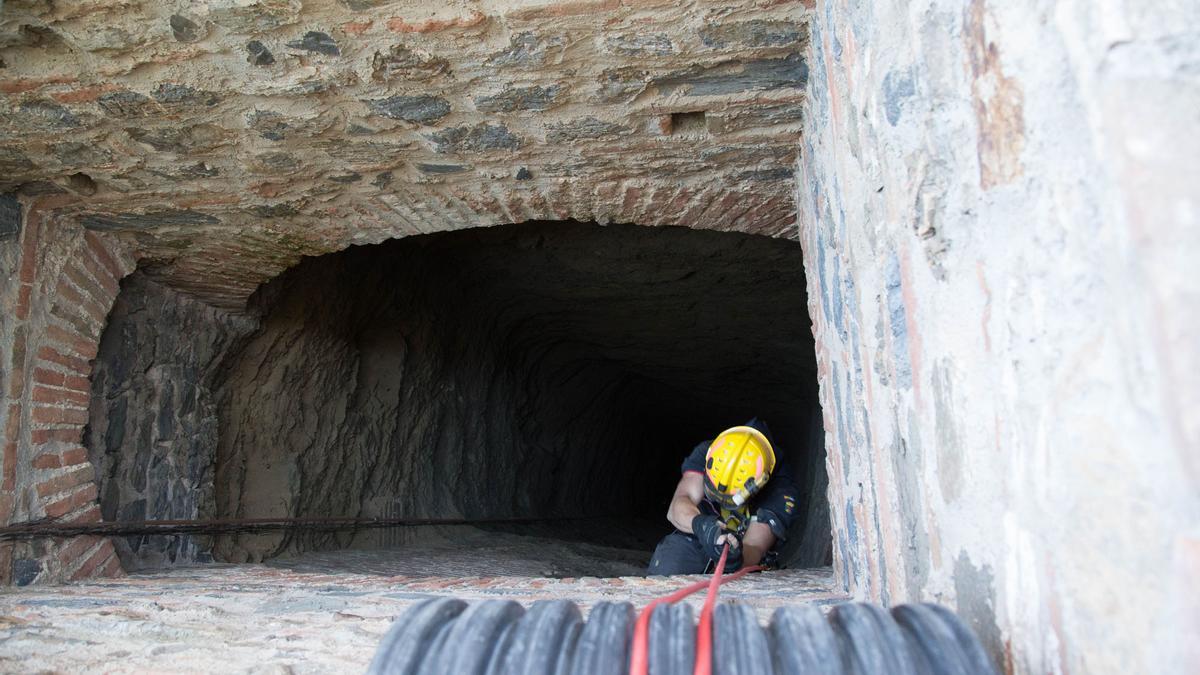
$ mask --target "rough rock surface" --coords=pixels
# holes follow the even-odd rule
[[[797,186],[827,434],[838,577],[855,594],[889,603],[926,599],[952,603],[1011,673],[1200,673],[1200,405],[1200,274],[1200,190],[1200,3],[1167,1],[879,0],[858,3],[822,0],[812,17],[811,88]]]
[[[529,220],[561,218],[728,229],[792,238],[795,212],[789,196],[806,72],[806,2],[553,2],[545,0],[345,1],[206,0],[194,2],[90,0],[50,3],[9,0],[0,14],[0,190],[47,196],[50,207],[89,226],[114,232],[157,266],[154,273],[189,292],[235,310],[258,285],[307,255],[408,234]],[[672,115],[702,114],[696,133],[673,134]],[[467,166],[458,172],[422,171],[429,163]],[[533,178],[517,181],[520,166]]]
[[[300,572],[260,565],[212,565],[133,575],[125,579],[101,583],[7,590],[0,597],[5,609],[0,618],[0,670],[25,671],[33,664],[47,670],[84,673],[186,672],[191,673],[270,672],[318,673],[364,671],[392,620],[423,599],[446,595],[469,600],[512,599],[526,606],[541,599],[567,599],[577,602],[585,613],[599,601],[628,601],[639,607],[699,578],[691,577],[549,579],[524,576],[529,566],[499,559],[490,571],[460,574],[451,565],[439,564],[436,552],[427,559],[440,576],[378,575],[355,567],[358,559],[320,571]],[[778,606],[810,602],[822,608],[847,600],[845,593],[834,591],[830,568],[757,574],[723,586],[720,598],[754,607],[763,623]],[[556,549],[541,545],[529,554],[529,562],[553,556]],[[697,614],[703,594],[688,599]],[[509,576],[508,569],[520,570],[521,576]]]
[[[93,372],[89,424],[84,440],[96,473],[102,515],[106,521],[129,521],[206,518],[214,513],[213,473],[219,427],[212,387],[223,358],[255,324],[249,317],[226,314],[153,282],[139,272],[126,278],[108,319]],[[190,537],[137,537],[113,539],[126,571],[209,559],[208,542]]]
[[[794,243],[736,234],[572,223],[540,223],[417,237],[307,260],[263,288],[254,303],[263,325],[231,359],[219,385],[220,438],[216,471],[217,514],[223,517],[318,516],[496,517],[610,515],[657,518],[665,509],[682,460],[694,444],[755,414],[768,418],[807,493],[824,493],[820,433],[809,433],[818,419],[796,414],[812,408],[815,382],[798,249]],[[353,535],[306,534],[223,538],[215,549],[222,560],[255,560],[287,550],[374,544],[372,532]],[[828,526],[809,523],[811,540],[801,543],[799,524],[791,546],[810,549],[806,561],[823,565],[828,545]]]

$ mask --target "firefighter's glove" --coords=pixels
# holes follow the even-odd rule
[[[741,557],[740,542],[737,541],[735,535],[726,531],[716,516],[707,514],[697,514],[692,521],[692,530],[698,541],[705,556],[714,562],[720,559],[725,539],[730,541],[730,551],[727,557],[727,567],[737,568],[733,564],[736,559],[740,566]],[[721,541],[717,541],[722,535],[726,535]]]

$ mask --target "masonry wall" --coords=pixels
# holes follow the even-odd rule
[[[821,0],[813,14],[810,95],[797,190],[825,416],[837,573],[858,596],[892,603],[922,599],[956,604],[1006,670],[1013,672],[1196,672],[1197,580],[1200,575],[1200,393],[1193,379],[1200,367],[1200,275],[1196,275],[1200,85],[1200,11],[1190,2],[884,1],[861,3]]]
[[[65,522],[96,522],[100,520],[93,469],[81,441],[87,418],[89,378],[105,317],[118,291],[118,281],[135,265],[132,257],[120,246],[100,235],[50,217],[45,210],[17,203],[21,218],[0,243],[0,257],[4,262],[5,283],[0,291],[0,355],[3,391],[0,406],[4,434],[0,465],[0,523],[10,524],[49,519]],[[82,536],[74,539],[0,543],[0,583],[26,584],[120,574],[122,567],[109,540]]]

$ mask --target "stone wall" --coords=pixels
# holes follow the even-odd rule
[[[92,375],[89,424],[83,441],[95,470],[102,516],[107,521],[130,521],[210,518],[215,514],[213,475],[219,428],[213,390],[224,357],[256,325],[254,319],[217,310],[148,279],[143,273],[136,273],[125,279],[105,327]],[[211,559],[210,544],[205,538],[137,536],[113,540],[126,571],[159,567]]]
[[[104,319],[118,292],[118,281],[134,268],[134,258],[112,240],[55,218],[49,210],[21,205],[18,232],[0,242],[0,258],[8,267],[0,298],[0,360],[4,387],[0,395],[4,436],[0,464],[0,524],[50,520],[61,522],[98,522],[101,518],[92,466],[80,441],[88,419],[89,379]],[[24,584],[120,574],[122,567],[109,540],[82,536],[71,540],[48,539],[0,543],[0,583]]]
[[[1200,155],[1200,10],[1194,2],[889,1],[862,3],[820,0],[813,17],[810,101],[800,162],[798,193],[827,437],[837,573],[853,593],[891,603],[924,598],[956,605],[1009,672],[1196,672],[1197,572],[1200,568],[1200,390],[1193,384],[1200,360],[1200,278],[1197,274]]]
[[[236,311],[255,288],[307,256],[424,232],[543,219],[670,224],[789,237],[796,231],[791,191],[807,70],[804,2],[617,0],[481,0],[432,3],[416,0],[200,0],[189,2],[90,0],[62,3],[9,0],[0,14],[0,190],[70,198],[60,207],[88,227],[114,234],[136,250],[156,276],[207,301]]]

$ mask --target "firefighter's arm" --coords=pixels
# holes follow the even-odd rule
[[[767,524],[755,521],[750,523],[742,540],[743,552],[743,566],[751,566],[759,564],[767,553],[775,543],[776,538]]]
[[[692,521],[700,512],[698,505],[704,496],[703,474],[693,471],[688,471],[683,474],[677,486],[669,507],[667,518],[670,523],[680,531],[689,534],[693,534]],[[731,533],[719,535],[715,540],[718,546],[727,541],[734,549],[740,545],[736,536]]]
[[[698,505],[703,498],[703,475],[697,472],[689,471],[684,473],[677,485],[668,510],[667,519],[677,530],[688,534],[692,533],[692,519],[699,514]]]

